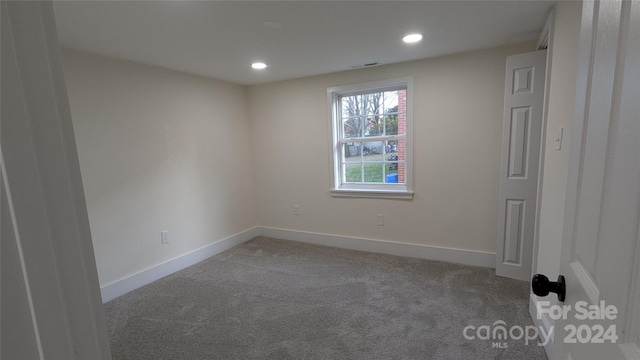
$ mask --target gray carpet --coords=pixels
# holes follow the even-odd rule
[[[528,312],[529,283],[497,277],[490,269],[340,249],[260,237],[105,304],[113,359],[495,359],[545,359],[544,350],[534,342],[525,347],[524,340],[508,340],[506,349],[492,348],[491,340],[465,340],[462,330],[468,325],[491,325],[498,320],[506,321],[507,327],[532,325]]]

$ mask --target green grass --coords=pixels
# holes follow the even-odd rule
[[[373,183],[383,183],[385,178],[387,174],[397,173],[396,169],[390,171],[384,163],[380,162],[381,163],[364,163],[364,182]],[[362,168],[361,164],[346,164],[346,182],[362,182]],[[383,167],[384,169],[384,176],[383,173]]]

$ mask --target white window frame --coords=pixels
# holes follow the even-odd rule
[[[337,197],[395,198],[400,199],[413,199],[413,194],[413,76],[393,79],[327,88],[327,93],[331,125],[330,129],[331,147],[331,187],[330,192],[332,196]],[[406,127],[405,180],[405,184],[374,183],[360,184],[342,183],[343,176],[341,162],[341,145],[343,128],[341,121],[339,101],[340,97],[380,91],[393,90],[406,87]],[[372,137],[371,141],[381,140]]]

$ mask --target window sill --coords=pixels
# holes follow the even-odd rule
[[[394,199],[409,200],[413,200],[413,191],[399,190],[370,190],[342,189],[331,189],[330,192],[332,197],[339,197],[362,198]]]

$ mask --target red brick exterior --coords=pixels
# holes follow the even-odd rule
[[[406,135],[406,113],[407,109],[406,98],[406,90],[398,90],[398,135]],[[406,161],[406,141],[398,141],[397,147],[398,161]],[[398,163],[398,183],[405,183],[405,176],[406,168],[405,163]]]

